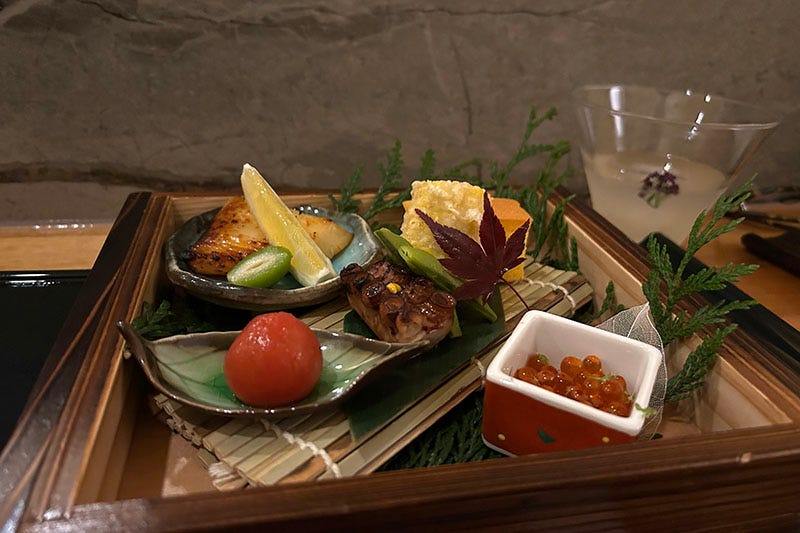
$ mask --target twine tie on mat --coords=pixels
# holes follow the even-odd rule
[[[221,461],[218,461],[208,466],[208,473],[211,478],[214,485],[223,484],[240,478],[240,477],[231,466]]]
[[[275,433],[278,438],[282,438],[291,444],[298,446],[301,450],[306,449],[310,450],[313,455],[320,458],[324,463],[327,470],[336,478],[341,478],[342,476],[339,466],[330,456],[325,449],[321,448],[314,443],[301,438],[287,431],[282,430],[277,424],[273,423],[268,420],[262,419],[262,422],[266,429]]]
[[[477,357],[473,356],[470,359],[473,364],[475,364],[478,369],[480,373],[481,384],[481,388],[485,387],[486,373],[486,367]]]
[[[571,307],[570,316],[572,316],[575,312],[577,307],[574,299],[567,289],[565,287],[549,282],[545,282],[538,280],[532,280],[528,278],[523,278],[519,281],[523,281],[529,284],[539,287],[546,287],[552,290],[561,292],[566,300],[569,301]]]

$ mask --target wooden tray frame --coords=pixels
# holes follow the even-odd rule
[[[170,204],[179,196],[162,193],[136,193],[129,197],[68,320],[65,325],[14,436],[0,458],[0,466],[9,476],[1,508],[10,524],[24,530],[147,530],[298,526],[304,530],[367,528],[414,528],[557,527],[574,529],[693,528],[726,526],[781,527],[797,524],[800,508],[796,480],[800,478],[800,376],[740,329],[731,334],[721,349],[721,359],[785,414],[788,421],[766,426],[549,455],[502,459],[479,463],[380,473],[356,478],[260,488],[229,493],[210,492],[177,497],[95,502],[110,469],[124,462],[130,437],[121,423],[115,432],[107,429],[129,414],[138,382],[130,376],[133,366],[120,364],[122,342],[113,325],[117,319],[135,317],[141,306],[142,283],[163,283],[152,269],[175,213]],[[566,213],[573,234],[578,238],[584,272],[597,289],[613,277],[622,303],[633,304],[648,269],[645,253],[595,212],[580,204],[569,204]],[[219,204],[219,196],[181,194],[213,207]],[[315,202],[325,197],[287,197],[287,203]],[[691,311],[704,303],[699,297],[685,306]]]

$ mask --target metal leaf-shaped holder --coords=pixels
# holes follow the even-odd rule
[[[155,341],[145,340],[128,322],[119,321],[117,325],[126,341],[128,349],[141,366],[150,382],[161,392],[179,402],[217,415],[273,418],[304,414],[338,405],[365,383],[380,376],[382,370],[419,354],[431,347],[429,340],[412,343],[388,343],[356,335],[311,328],[321,344],[323,359],[322,375],[314,390],[304,399],[294,403],[277,407],[263,408],[248,406],[239,401],[229,389],[224,379],[223,366],[225,353],[240,331],[196,333],[169,337]]]

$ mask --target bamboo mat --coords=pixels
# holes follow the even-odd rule
[[[214,485],[221,490],[241,489],[249,485],[258,486],[360,475],[374,471],[468,395],[481,387],[485,369],[502,344],[499,338],[451,374],[433,389],[400,410],[390,420],[371,432],[355,437],[345,411],[337,410],[278,420],[259,420],[244,418],[229,418],[206,414],[158,394],[151,397],[151,407],[167,425],[197,447],[200,459],[207,465]],[[593,290],[582,276],[529,261],[525,265],[526,279],[514,283],[514,287],[522,296],[530,308],[567,316],[592,299]],[[319,307],[301,317],[307,324],[316,328],[341,331],[343,318],[349,310],[346,299],[342,298]],[[507,286],[500,289],[506,317],[506,331],[510,331],[525,312],[524,306]]]

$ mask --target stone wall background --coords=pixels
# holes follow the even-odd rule
[[[410,175],[427,147],[435,149],[442,166],[474,157],[507,160],[520,138],[530,105],[559,108],[560,117],[536,133],[541,141],[571,140],[576,145],[570,160],[580,171],[575,123],[568,92],[584,83],[638,83],[679,89],[693,88],[765,105],[785,116],[752,165],[762,183],[789,183],[800,174],[800,56],[797,52],[800,4],[794,0],[651,0],[427,1],[308,1],[198,0],[190,3],[161,0],[0,0],[0,222],[52,219],[113,219],[130,190],[171,190],[236,188],[242,162],[252,162],[279,187],[337,187],[357,164],[366,164],[367,185],[376,185],[375,165],[399,139]],[[569,186],[581,193],[586,190],[579,171]],[[514,179],[525,180],[525,168]]]

